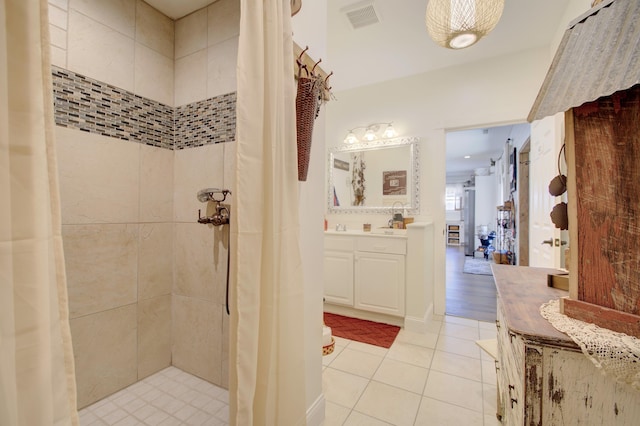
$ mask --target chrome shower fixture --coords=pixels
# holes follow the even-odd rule
[[[211,201],[219,203],[225,201],[227,195],[232,193],[227,189],[211,188],[207,188],[199,191],[197,197],[200,202],[207,202]]]
[[[198,210],[198,223],[206,224],[210,224],[217,226],[229,224],[230,216],[230,212],[227,206],[220,204],[225,200],[227,195],[232,193],[231,191],[226,189],[210,188],[205,188],[207,189],[200,190],[197,195],[198,200],[202,202],[212,202],[216,203],[215,208],[215,213],[210,216],[201,216],[201,209]]]

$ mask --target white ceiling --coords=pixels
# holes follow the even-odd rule
[[[424,23],[427,0],[373,0],[373,4],[381,19],[380,23],[354,30],[341,9],[361,0],[328,0],[328,38],[326,68],[335,71],[332,81],[335,91],[379,82],[503,55],[531,48],[549,45],[551,38],[556,31],[569,0],[506,0],[503,14],[497,26],[490,34],[473,46],[460,50],[443,49],[430,39]]]
[[[342,9],[363,0],[326,0],[328,36],[326,57],[323,61],[325,71],[335,71],[331,81],[334,92],[371,84],[452,66],[461,65],[522,50],[549,45],[570,0],[506,0],[502,18],[493,32],[473,46],[457,51],[441,48],[428,37],[424,23],[427,0],[371,0],[380,19],[379,23],[353,30]],[[483,167],[488,167],[490,159],[499,157],[506,140],[512,132],[523,130],[510,126],[489,129],[486,134],[480,129],[449,133],[447,137],[447,174],[459,174]],[[214,2],[210,0],[145,0],[154,7],[173,19],[177,19]],[[318,0],[303,0],[302,9],[307,2]],[[305,14],[299,14],[293,19],[300,19]],[[462,159],[463,155],[471,155],[470,159]]]
[[[520,124],[479,129],[465,130],[447,133],[446,138],[447,143],[446,150],[446,163],[447,183],[460,183],[469,180],[475,169],[489,168],[492,160],[496,160],[503,155],[505,145],[508,139],[523,141],[530,135],[530,126],[527,122]],[[463,158],[467,155],[471,158]]]

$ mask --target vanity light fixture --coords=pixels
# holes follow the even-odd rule
[[[472,157],[470,155],[466,155],[465,154],[464,159],[469,159]]]
[[[347,135],[344,140],[344,144],[352,144],[360,142],[370,142],[374,141],[378,139],[389,139],[397,136],[397,133],[390,122],[383,122],[379,123],[374,123],[367,126],[363,126],[357,127],[350,129]],[[360,129],[364,129],[365,131],[362,140],[358,138],[354,132]],[[387,126],[379,138],[377,133],[380,129],[380,125],[384,124],[388,125]]]
[[[474,44],[493,30],[500,19],[504,8],[504,0],[429,0],[426,11],[426,25],[428,33],[435,42],[443,47],[453,49],[460,49],[468,47]]]

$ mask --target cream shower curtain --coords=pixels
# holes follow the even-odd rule
[[[299,245],[297,159],[295,113],[295,85],[294,81],[290,0],[241,0],[241,17],[237,75],[237,160],[234,217],[232,229],[236,249],[232,257],[230,372],[230,420],[233,425],[302,425],[306,423],[305,376],[303,353],[304,296]]]
[[[53,134],[53,108],[48,36],[47,0],[0,0],[0,426],[77,425],[75,377],[69,325],[65,273],[62,246],[59,196]]]

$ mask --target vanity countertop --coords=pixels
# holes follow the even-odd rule
[[[361,230],[351,230],[341,231],[329,230],[325,231],[325,235],[338,236],[353,236],[376,237],[407,238],[406,229],[378,228],[372,228],[372,231],[368,232],[365,232]]]

